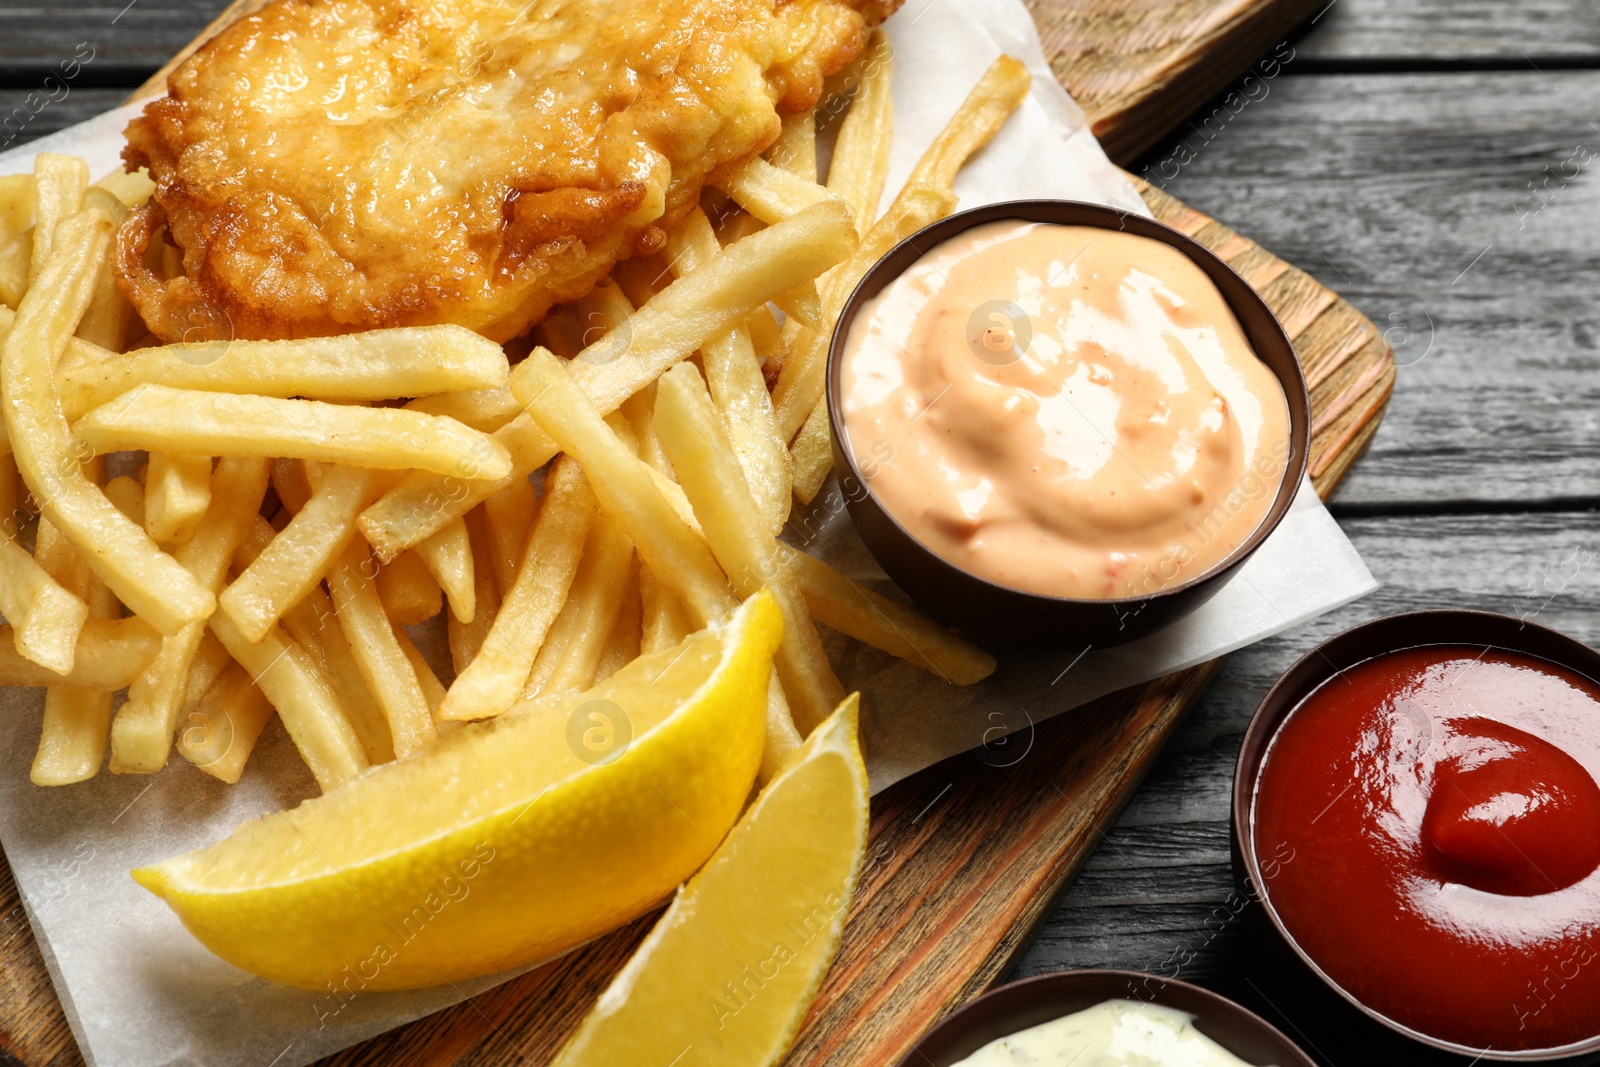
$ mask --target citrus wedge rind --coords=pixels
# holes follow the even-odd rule
[[[275,982],[351,995],[364,990],[419,988],[491,974],[557,955],[649,911],[703,864],[737,818],[754,781],[762,751],[767,684],[782,622],[772,597],[763,591],[750,598],[725,624],[691,636],[675,649],[639,658],[587,692],[528,702],[496,719],[468,725],[413,758],[383,765],[329,794],[243,824],[227,840],[133,871],[134,879],[164,899],[194,936],[224,960]]]
[[[857,739],[857,697],[852,695],[820,726],[761,793],[703,868],[688,882],[558,1056],[551,1067],[607,1067],[624,1064],[694,1064],[698,1067],[766,1067],[779,1061],[793,1041],[834,956],[860,872],[868,831],[868,782]]]

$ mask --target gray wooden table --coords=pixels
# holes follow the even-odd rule
[[[1294,52],[1275,80],[1239,88],[1252,101],[1222,126],[1179,135],[1141,161],[1173,194],[1264,244],[1343,294],[1386,330],[1403,368],[1389,413],[1368,454],[1338,493],[1333,511],[1384,587],[1350,607],[1236,654],[1017,964],[1016,976],[1072,967],[1119,966],[1173,974],[1219,988],[1275,1018],[1304,1046],[1328,1064],[1420,1063],[1422,1058],[1350,1035],[1335,1021],[1276,1012],[1276,991],[1257,982],[1242,925],[1229,905],[1228,798],[1234,756],[1253,706],[1280,672],[1311,645],[1359,621],[1400,610],[1449,606],[1522,613],[1592,643],[1600,642],[1600,349],[1600,187],[1590,170],[1600,165],[1600,10],[1580,0],[1336,0],[1278,53]],[[215,0],[0,0],[0,148],[19,144],[112,107],[198,31],[221,5]],[[36,114],[9,120],[51,72],[76,56],[82,69]]]

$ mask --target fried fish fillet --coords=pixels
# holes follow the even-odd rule
[[[119,233],[118,280],[153,332],[165,339],[301,337],[390,326],[457,323],[501,341],[521,334],[553,305],[584,295],[618,260],[659,249],[666,230],[694,205],[704,185],[766,148],[780,134],[780,114],[813,106],[826,76],[854,59],[866,26],[884,17],[896,0],[281,0],[221,31],[170,77],[169,90],[127,128],[126,165],[148,167],[157,192]],[[182,254],[184,275],[167,280],[147,267],[147,243],[163,225]]]

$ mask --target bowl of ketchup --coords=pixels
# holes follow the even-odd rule
[[[1269,691],[1248,728],[1236,767],[1232,824],[1236,879],[1261,910],[1272,932],[1309,973],[1370,1018],[1415,1042],[1477,1062],[1592,1062],[1600,1052],[1600,714],[1600,653],[1569,637],[1511,616],[1452,610],[1409,613],[1375,620],[1342,633],[1301,658]]]

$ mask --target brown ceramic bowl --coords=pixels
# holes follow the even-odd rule
[[[1600,681],[1600,653],[1563,633],[1510,616],[1469,610],[1432,610],[1386,616],[1348,629],[1311,650],[1286,671],[1263,699],[1248,727],[1238,757],[1233,788],[1231,830],[1234,878],[1241,892],[1259,903],[1266,922],[1256,924],[1288,960],[1287,979],[1313,983],[1339,996],[1362,1015],[1407,1040],[1458,1058],[1460,1063],[1497,1062],[1584,1064],[1600,1062],[1600,1019],[1595,1020],[1595,1038],[1547,1050],[1491,1051],[1446,1041],[1412,1030],[1367,1007],[1335,982],[1298,945],[1273,906],[1270,895],[1257,890],[1266,884],[1253,846],[1254,804],[1258,775],[1270,742],[1285,719],[1315,688],[1361,661],[1403,649],[1445,644],[1486,646],[1534,656]]]
[[[1224,997],[1192,984],[1132,971],[1108,970],[1078,970],[1042,975],[1004,985],[966,1005],[924,1034],[900,1061],[898,1067],[950,1067],[992,1041],[1113,999],[1139,1000],[1195,1015],[1195,1028],[1248,1064],[1278,1067],[1316,1067],[1311,1060],[1268,1022]]]
[[[853,521],[869,551],[892,579],[933,614],[989,647],[1062,649],[1121,644],[1154,632],[1193,611],[1216,593],[1277,526],[1292,503],[1302,481],[1309,443],[1309,401],[1305,379],[1290,340],[1264,300],[1220,258],[1186,235],[1150,219],[1105,206],[1072,201],[1036,200],[1004,202],[961,212],[926,227],[895,247],[865,275],[843,308],[829,348],[827,383],[835,469]],[[840,396],[844,344],[859,309],[933,246],[971,227],[1005,219],[1105,228],[1145,236],[1178,249],[1205,271],[1233,311],[1254,351],[1277,377],[1286,397],[1290,416],[1290,453],[1276,498],[1260,527],[1235,551],[1206,573],[1146,597],[1093,600],[1055,597],[1002,586],[962,570],[925,546],[881,506],[846,443]]]

